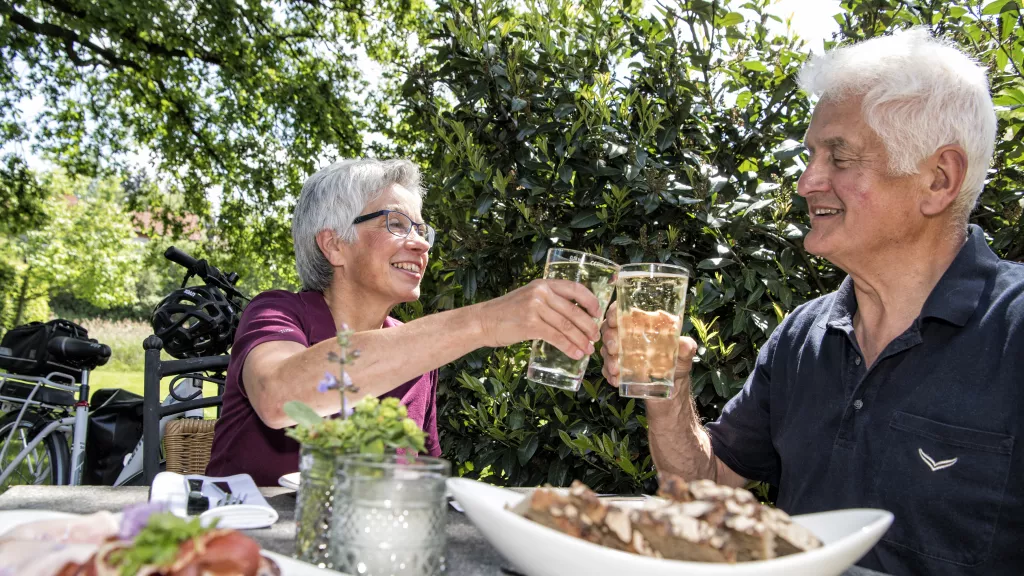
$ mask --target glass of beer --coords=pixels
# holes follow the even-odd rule
[[[600,316],[594,319],[595,324],[599,323],[603,317],[615,287],[614,279],[619,267],[612,261],[592,254],[568,249],[554,248],[548,250],[544,274],[544,279],[558,279],[569,280],[581,284],[592,292],[597,298],[600,309]],[[552,345],[542,340],[534,340],[527,372],[527,380],[566,390],[575,391],[579,388],[589,360],[589,354],[578,360],[566,355]]]
[[[674,396],[674,373],[683,321],[685,299],[688,283],[688,274],[683,267],[654,263],[621,265],[616,283],[619,353],[619,396],[642,398],[668,398]]]

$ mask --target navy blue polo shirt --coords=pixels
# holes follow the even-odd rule
[[[755,368],[741,392],[727,404],[719,420],[708,425],[715,456],[742,476],[778,486],[778,507],[792,514],[856,507],[878,507],[895,513],[894,524],[860,565],[895,575],[923,574],[1024,575],[1024,472],[1022,414],[1024,390],[1024,265],[1000,260],[987,245],[980,227],[970,226],[966,243],[925,302],[921,314],[908,329],[885,348],[873,366],[867,368],[854,335],[853,316],[857,308],[852,279],[848,276],[837,291],[797,307],[775,331],[760,351]]]

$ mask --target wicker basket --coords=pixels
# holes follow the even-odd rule
[[[164,445],[166,460],[166,470],[182,474],[205,474],[206,467],[210,459],[214,433],[215,420],[209,420],[190,418],[172,420],[166,426],[164,438]]]

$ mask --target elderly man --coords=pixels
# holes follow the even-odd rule
[[[987,245],[982,230],[967,221],[983,187],[995,140],[996,121],[984,70],[960,52],[919,29],[842,48],[811,60],[799,76],[805,91],[820,97],[804,140],[811,158],[797,188],[808,204],[812,229],[804,241],[808,251],[826,258],[849,274],[837,291],[794,309],[763,346],[744,390],[727,404],[719,420],[702,428],[688,395],[647,403],[651,449],[658,470],[738,486],[752,479],[777,485],[779,507],[795,514],[850,507],[879,507],[895,513],[894,525],[860,564],[892,574],[1021,574],[1024,570],[1024,427],[1024,266],[1000,260]],[[606,378],[617,383],[614,311],[603,327]],[[682,337],[677,385],[686,388],[696,343]]]

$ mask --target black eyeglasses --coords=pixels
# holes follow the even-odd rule
[[[391,210],[382,210],[361,216],[354,219],[353,225],[357,224],[382,216],[386,216],[386,222],[387,230],[395,236],[405,238],[415,229],[418,235],[422,238],[432,247],[435,239],[435,230],[427,224],[414,222],[411,218],[402,212]]]

